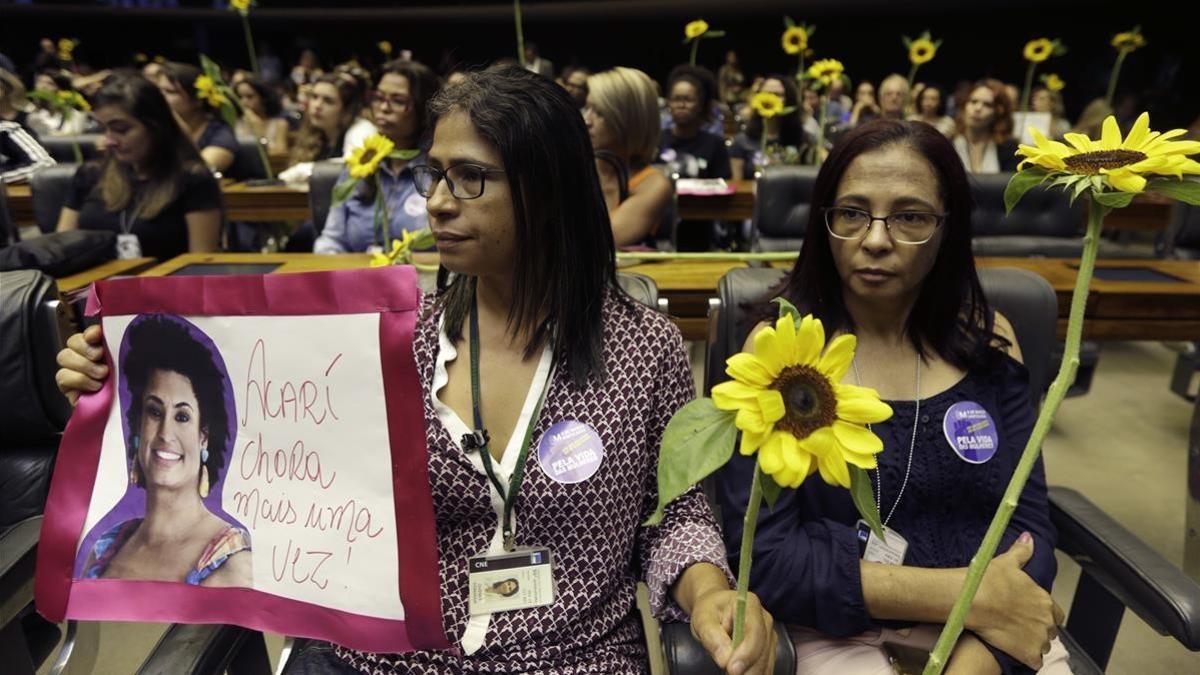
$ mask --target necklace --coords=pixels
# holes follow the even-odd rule
[[[915,390],[914,394],[915,410],[908,457],[904,477],[896,499],[883,522],[885,527],[890,521],[904,493],[910,475],[920,417],[920,384],[921,362],[920,353],[916,359]],[[882,508],[882,474],[877,466],[876,473],[876,505]],[[856,356],[852,363],[854,369],[856,385],[862,386]],[[868,423],[867,428],[873,432],[872,426]]]

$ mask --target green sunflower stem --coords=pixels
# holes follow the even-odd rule
[[[78,142],[72,142],[72,149],[76,165],[77,164],[81,164],[83,161],[83,155],[82,150]]]
[[[388,226],[386,214],[386,200],[384,195],[382,182],[377,173],[374,177],[376,188],[374,215],[374,220],[376,235],[376,239],[383,248],[385,253],[390,253],[391,249],[388,235],[390,234],[390,227]]]
[[[1031,61],[1028,67],[1019,108],[1020,112],[1028,112],[1032,85],[1037,63]]]
[[[696,37],[692,42],[692,46],[690,56],[690,65],[695,66],[697,61],[698,49],[701,37]]]
[[[993,558],[1002,536],[1017,505],[1020,495],[1039,456],[1044,438],[1049,431],[1055,415],[1075,377],[1079,362],[1079,352],[1083,329],[1084,311],[1097,255],[1099,237],[1103,220],[1109,210],[1093,198],[1090,207],[1088,229],[1084,239],[1084,247],[1071,303],[1063,357],[1059,372],[1051,386],[1026,446],[1001,502],[977,552],[972,559],[964,583],[935,647],[924,669],[924,675],[940,675],[963,629],[963,624],[988,565]]]
[[[1120,71],[1127,53],[1125,50],[1119,50],[1118,55],[1114,64],[1108,85],[1105,98],[1105,103],[1111,111]]]
[[[797,84],[802,86],[805,72],[805,64],[804,49],[802,49],[798,54],[798,69],[796,75]]]
[[[250,67],[256,78],[261,76],[259,69],[253,41],[248,16],[248,14],[242,13],[241,17],[245,41],[248,52]]]
[[[523,23],[522,13],[520,4],[520,0],[514,0],[514,17],[517,43],[518,61],[523,68],[527,66],[524,46]]]
[[[761,469],[756,465],[752,481],[751,490],[744,519],[737,580],[734,625],[732,640],[733,649],[737,649],[744,636],[746,605],[750,579],[754,539],[759,509],[762,500]]]
[[[913,106],[913,110],[919,115],[920,111],[915,109],[916,102],[912,98],[912,91],[916,74],[920,66],[916,63],[913,63],[907,78],[907,84],[908,86],[904,104],[904,108],[908,110],[910,106]]]

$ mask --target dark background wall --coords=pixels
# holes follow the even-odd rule
[[[1148,0],[1140,3],[1082,2],[1071,0],[938,0],[917,3],[880,0],[687,0],[524,1],[526,38],[537,42],[543,54],[560,66],[575,62],[595,68],[631,64],[662,80],[672,66],[687,59],[688,48],[681,44],[683,23],[700,16],[728,36],[702,43],[700,62],[716,69],[727,49],[737,50],[747,74],[793,70],[795,62],[779,46],[784,13],[819,27],[811,42],[817,56],[842,59],[851,78],[877,80],[891,72],[907,73],[908,61],[900,38],[928,29],[945,42],[936,59],[922,68],[919,79],[951,86],[959,80],[991,76],[1021,85],[1026,68],[1020,52],[1028,38],[1060,37],[1071,51],[1042,65],[1039,72],[1057,72],[1068,84],[1063,93],[1071,116],[1104,91],[1115,54],[1108,42],[1113,34],[1140,23],[1150,45],[1126,59],[1120,91],[1139,95],[1141,108],[1151,110],[1155,128],[1189,125],[1200,113],[1200,48],[1192,4]],[[493,0],[459,2],[338,0],[267,0],[251,14],[256,41],[277,51],[290,65],[301,47],[313,46],[326,64],[357,56],[365,65],[381,59],[374,45],[383,38],[432,66],[475,65],[516,53],[511,3]],[[22,66],[32,58],[40,36],[81,38],[78,58],[100,66],[129,64],[137,51],[191,61],[200,50],[233,67],[246,63],[239,21],[219,0],[177,0],[171,9],[122,8],[99,2],[0,2],[0,49]]]

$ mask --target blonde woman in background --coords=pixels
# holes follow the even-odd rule
[[[657,153],[660,131],[656,84],[644,72],[635,69],[619,67],[589,76],[587,104],[584,110],[584,118],[596,157],[596,163],[617,246],[647,245],[653,247],[655,237],[672,198],[673,188],[670,181],[650,164]]]

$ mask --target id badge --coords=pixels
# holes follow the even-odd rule
[[[476,556],[468,559],[469,595],[469,612],[471,616],[549,605],[555,601],[554,565],[551,551],[547,548],[523,548],[509,553]]]
[[[139,240],[137,235],[130,233],[122,233],[117,235],[116,242],[116,255],[118,259],[134,259],[142,257],[142,253]]]
[[[857,524],[857,533],[863,560],[882,564],[899,565],[903,564],[908,546],[907,541],[895,531],[884,525],[885,540],[880,540],[865,521],[859,520]]]

